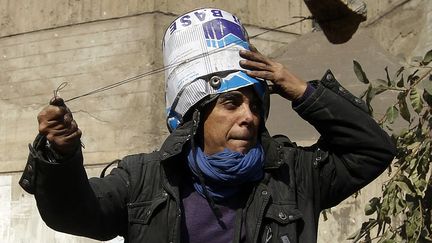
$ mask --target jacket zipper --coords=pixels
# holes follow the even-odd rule
[[[264,212],[267,205],[269,201],[269,196],[267,190],[263,190],[261,193],[264,197],[263,202],[259,215],[258,221],[256,225],[256,229],[254,235],[255,235],[253,243],[254,242],[258,242],[258,238],[262,222],[264,216]]]

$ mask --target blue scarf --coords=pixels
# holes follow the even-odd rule
[[[197,179],[200,170],[204,178],[207,191],[212,198],[217,201],[221,201],[234,195],[241,190],[241,185],[247,182],[259,181],[263,176],[264,152],[262,147],[260,144],[252,148],[248,153],[243,154],[226,149],[222,151],[209,156],[205,154],[200,147],[196,147],[196,158],[194,158],[193,151],[191,148],[188,155],[188,165],[195,177],[193,183],[194,189],[204,197],[203,187]]]

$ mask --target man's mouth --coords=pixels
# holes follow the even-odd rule
[[[255,138],[252,136],[246,136],[248,137],[244,136],[240,136],[242,137],[233,137],[230,139],[235,140],[250,141],[251,141]]]

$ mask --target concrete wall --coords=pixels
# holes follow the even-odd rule
[[[191,0],[183,1],[172,1],[164,0],[160,1],[150,0],[130,0],[126,1],[104,0],[44,0],[36,2],[21,0],[1,0],[0,5],[0,17],[1,23],[0,36],[7,36],[70,25],[117,18],[128,17],[141,14],[149,14],[158,12],[174,16],[197,8],[208,7],[218,7],[234,13],[246,24],[270,28],[285,24],[294,16],[303,16],[308,15],[308,10],[302,2],[298,1],[290,1],[278,0],[269,2],[268,0],[237,1],[219,0],[210,1],[206,0],[195,1]],[[283,30],[298,33],[304,33],[310,30],[310,24],[304,24],[286,28]],[[32,16],[32,18],[23,18],[23,16]]]
[[[387,50],[393,55],[401,59],[401,62],[410,63],[413,59],[418,59],[419,56],[423,57],[426,52],[431,49],[432,43],[431,14],[432,10],[430,1],[426,0],[396,0],[382,1],[384,0],[374,1],[368,0],[368,12],[370,16],[364,26],[368,30],[368,34],[372,36],[376,40]]]
[[[59,92],[66,99],[162,66],[160,42],[165,29],[175,16],[198,7],[213,6],[225,9],[238,15],[247,28],[251,36],[263,31],[298,20],[293,16],[309,16],[308,11],[302,1],[268,0],[234,1],[222,0],[177,1],[135,0],[122,1],[104,0],[45,0],[35,1],[13,0],[0,0],[0,216],[0,242],[93,242],[87,239],[57,233],[47,228],[38,215],[33,198],[22,190],[17,184],[27,156],[27,144],[32,141],[37,132],[36,115],[52,96],[54,90],[63,82],[68,82],[68,86]],[[112,90],[79,99],[68,103],[83,133],[85,164],[90,175],[97,175],[106,163],[130,153],[148,152],[158,148],[167,134],[164,115],[164,91],[163,74],[157,74],[116,88]],[[392,54],[397,54],[388,43],[388,38],[379,30],[386,30],[396,34],[398,30],[387,26],[386,18],[394,13],[393,21],[398,21],[397,12],[402,8],[407,9],[419,17],[418,10],[399,1],[378,1],[368,0],[368,11],[373,18],[366,25],[367,33]],[[263,53],[276,57],[284,53],[293,57],[304,54],[287,52],[291,44],[301,36],[311,31],[311,21],[305,22],[265,34],[252,41]],[[352,220],[352,214],[343,213],[352,201],[347,202],[321,227],[320,242],[326,242],[337,233],[342,240],[349,229],[341,229],[347,223],[343,220]],[[300,122],[295,122],[296,131],[309,129],[307,133],[291,133],[291,138],[305,144],[312,142],[318,136],[308,126]],[[284,132],[285,128],[278,127],[279,122],[270,119],[270,129],[274,132]],[[301,73],[308,77],[318,78],[320,72],[304,69]],[[304,56],[304,64],[313,66],[313,59]],[[280,58],[285,64],[295,66],[295,62],[286,58]],[[324,64],[337,66],[336,59],[327,59]],[[361,215],[362,202],[357,201],[354,206]],[[419,20],[407,14],[406,21]],[[416,0],[418,4],[428,0]],[[311,42],[312,54],[315,42]],[[400,55],[407,55],[408,50]],[[379,183],[372,190],[379,188]],[[300,48],[296,45],[290,48]]]
[[[25,159],[26,145],[36,134],[35,116],[40,109],[47,104],[55,89],[63,82],[68,82],[68,86],[59,93],[62,97],[69,98],[134,75],[155,67],[156,58],[154,50],[155,40],[153,34],[154,18],[149,14],[130,18],[91,23],[84,26],[71,26],[1,39],[0,51],[4,57],[1,61],[1,102],[2,108],[1,145],[2,160],[3,170],[14,171],[21,169]],[[85,133],[92,135],[83,137],[83,141],[86,145],[86,153],[92,158],[97,158],[99,162],[106,162],[121,154],[137,149],[129,144],[140,144],[146,147],[159,142],[165,129],[163,124],[150,121],[163,119],[163,106],[158,106],[163,99],[163,81],[161,75],[140,80],[104,93],[74,101],[68,104]],[[157,139],[149,141],[148,136]]]

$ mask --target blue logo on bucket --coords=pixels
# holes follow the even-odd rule
[[[223,19],[215,19],[210,21],[203,24],[203,27],[205,35],[207,46],[217,48],[222,48],[231,44],[235,44],[241,46],[246,49],[249,49],[249,45],[244,36],[243,31],[239,25],[230,21]]]

